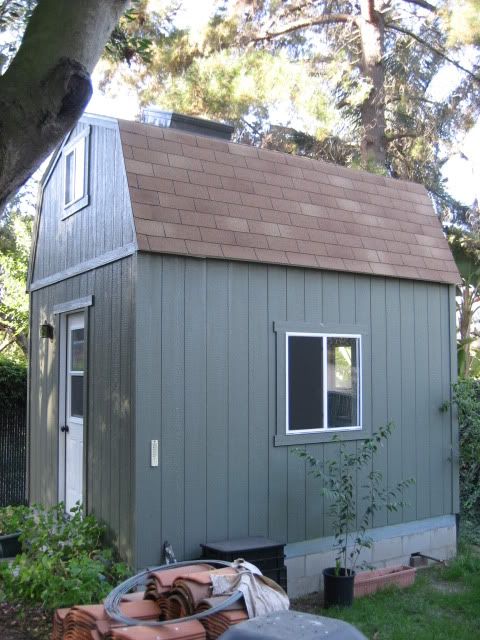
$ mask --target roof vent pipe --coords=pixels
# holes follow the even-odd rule
[[[234,130],[233,126],[213,121],[169,111],[164,111],[154,106],[145,107],[141,112],[141,122],[148,124],[152,124],[160,127],[169,128],[226,140],[230,140]]]

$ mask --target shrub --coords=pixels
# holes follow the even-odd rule
[[[0,404],[2,410],[9,409],[15,409],[19,406],[25,406],[27,393],[27,369],[25,365],[14,362],[4,357],[0,357]]]
[[[21,533],[22,553],[16,557],[12,564],[0,566],[0,597],[10,602],[21,602],[29,604],[39,604],[50,609],[59,607],[100,602],[114,586],[128,575],[128,569],[126,565],[117,561],[115,552],[104,545],[105,529],[92,515],[84,516],[80,505],[71,510],[71,518],[64,515],[64,505],[61,503],[49,509],[36,505],[27,510],[20,528]]]
[[[21,530],[25,518],[29,511],[28,507],[22,506],[8,506],[0,508],[0,536],[10,534],[16,533]]]
[[[453,386],[453,398],[458,410],[460,459],[460,493],[462,520],[467,530],[474,530],[480,522],[480,381],[472,378],[464,378]]]

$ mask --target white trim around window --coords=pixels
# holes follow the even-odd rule
[[[63,202],[63,208],[62,219],[64,219],[88,205],[89,201],[88,186],[88,174],[89,142],[90,126],[87,126],[67,144],[62,150],[62,164],[63,186],[62,194]]]
[[[276,428],[274,438],[274,446],[304,445],[329,442],[335,434],[341,434],[345,440],[363,439],[371,434],[371,419],[367,398],[363,398],[366,391],[370,394],[370,369],[371,347],[368,327],[360,324],[332,323],[318,323],[294,321],[277,321],[272,324],[276,339],[275,377],[276,381]],[[289,341],[296,337],[318,339],[320,344],[297,341],[293,351],[289,354]],[[289,372],[297,371],[297,384],[290,387]],[[367,417],[363,414],[367,405]],[[305,361],[305,372],[302,368]]]
[[[361,334],[339,333],[317,333],[296,331],[292,332],[286,331],[285,336],[285,352],[286,356],[285,365],[285,431],[287,435],[292,434],[329,433],[342,431],[362,430],[362,359],[361,355],[362,345]],[[316,428],[292,428],[291,422],[292,418],[289,405],[290,393],[290,379],[292,373],[290,367],[290,346],[289,341],[290,337],[309,338],[314,338],[321,340],[322,350],[321,360],[322,414],[319,420],[320,425]],[[350,415],[355,417],[354,424],[342,426],[329,424],[330,414],[330,404],[332,400],[330,394],[334,393],[329,384],[329,364],[328,360],[329,346],[329,339],[350,339],[355,347],[354,361],[356,365],[352,369],[352,385],[350,394],[352,396]]]

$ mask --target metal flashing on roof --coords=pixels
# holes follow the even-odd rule
[[[230,140],[234,130],[233,126],[197,117],[162,110],[154,106],[150,106],[143,109],[141,115],[141,121],[145,123],[165,128],[177,129],[195,134],[205,135],[226,140]]]

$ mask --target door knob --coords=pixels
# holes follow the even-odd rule
[[[66,424],[65,426],[62,426],[60,430],[61,430],[61,432],[67,433],[69,432],[69,428]]]

